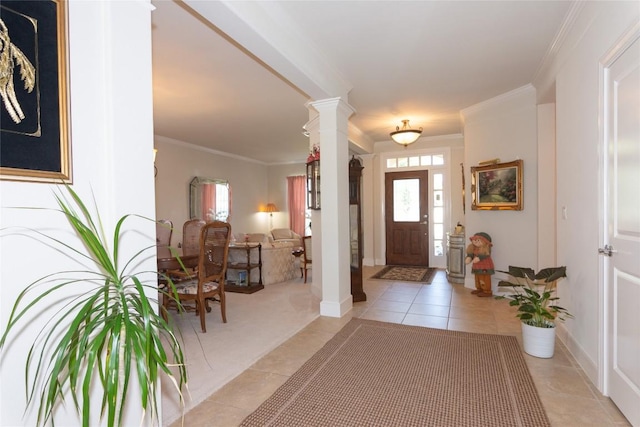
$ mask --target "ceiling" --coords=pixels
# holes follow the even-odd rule
[[[348,102],[356,111],[349,121],[372,142],[389,141],[389,133],[404,119],[411,119],[411,127],[423,127],[423,136],[438,136],[462,133],[460,110],[533,82],[549,51],[573,3],[562,1],[274,1],[262,4],[277,9],[305,40],[350,86]],[[184,4],[168,0],[154,0],[156,10],[152,13],[154,122],[155,134],[270,164],[305,162],[309,141],[303,134],[303,126],[310,118],[305,104],[310,98]]]

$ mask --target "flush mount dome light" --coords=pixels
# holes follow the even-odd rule
[[[402,129],[398,126],[396,127],[396,131],[390,133],[391,138],[397,143],[406,146],[416,141],[420,136],[422,132],[422,128],[416,129],[412,129],[409,124],[409,119],[405,120],[402,120]]]

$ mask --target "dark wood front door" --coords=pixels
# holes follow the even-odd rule
[[[428,170],[421,171],[395,172],[385,174],[385,214],[386,236],[386,265],[411,265],[428,266],[429,259],[428,244],[429,239],[428,212]]]

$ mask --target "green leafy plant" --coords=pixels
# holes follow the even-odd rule
[[[84,271],[60,271],[45,276],[29,284],[19,295],[13,307],[5,330],[0,339],[0,349],[4,348],[11,336],[19,334],[19,328],[27,314],[35,314],[55,303],[57,311],[46,323],[30,347],[25,367],[26,395],[28,406],[38,405],[37,425],[54,424],[54,414],[57,407],[64,402],[67,392],[71,396],[76,411],[82,418],[82,426],[89,426],[91,422],[90,399],[97,388],[102,391],[100,418],[106,420],[108,426],[122,425],[127,395],[137,386],[135,396],[139,393],[142,408],[152,424],[158,421],[159,391],[159,375],[163,373],[171,379],[182,401],[182,390],[186,385],[187,375],[182,348],[172,326],[158,312],[157,300],[147,297],[145,289],[158,292],[156,279],[144,284],[138,276],[148,272],[130,272],[156,245],[144,248],[124,262],[120,262],[120,249],[124,222],[138,215],[126,215],[119,219],[113,232],[111,252],[96,208],[96,222],[80,198],[69,186],[64,186],[70,195],[66,198],[60,190],[54,194],[60,209],[47,209],[63,214],[84,246],[83,250],[36,230],[30,230],[50,245],[57,247],[76,259],[84,259],[93,266]],[[70,288],[74,291],[62,294],[58,291]]]
[[[566,276],[566,267],[557,267],[545,268],[536,273],[532,268],[509,266],[509,271],[498,271],[510,275],[510,280],[502,280],[498,283],[498,287],[510,287],[514,292],[509,295],[497,296],[496,299],[510,299],[510,306],[518,306],[517,317],[530,326],[545,328],[555,328],[555,319],[564,320],[569,317],[573,317],[566,309],[554,303],[559,299],[555,294],[556,282]]]

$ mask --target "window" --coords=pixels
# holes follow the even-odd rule
[[[442,173],[434,173],[432,179],[432,222],[433,255],[440,257],[444,255],[444,220],[445,216],[444,207],[444,184],[443,186],[444,176]]]
[[[419,188],[420,180],[416,179],[403,179],[401,180],[395,180],[393,184],[394,206],[393,218],[394,222],[420,222],[420,201]]]

